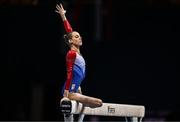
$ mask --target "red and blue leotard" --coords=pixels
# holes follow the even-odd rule
[[[66,60],[67,72],[67,78],[62,90],[63,90],[62,92],[64,92],[64,90],[70,90],[68,91],[70,92],[77,92],[78,89],[85,76],[85,61],[83,57],[75,51],[73,50],[69,50],[66,56]],[[73,31],[68,21],[66,19],[64,22],[65,29],[67,33],[69,33]]]
[[[85,76],[85,61],[83,57],[75,51],[73,50],[69,50],[66,57],[67,74],[67,78],[65,83],[64,86],[63,90],[69,90],[69,92],[77,92],[78,89],[81,83]]]

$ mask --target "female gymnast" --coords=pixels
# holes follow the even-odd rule
[[[97,98],[86,96],[82,94],[80,85],[83,80],[85,76],[85,61],[83,57],[80,52],[80,48],[82,45],[82,39],[79,33],[73,30],[65,15],[66,11],[63,7],[61,3],[60,5],[56,5],[56,9],[55,12],[57,12],[60,16],[62,19],[66,32],[66,33],[64,36],[65,41],[68,45],[70,49],[69,50],[67,53],[66,58],[67,74],[67,78],[65,83],[63,87],[63,99],[61,99],[61,101],[66,99],[73,100],[74,100],[81,103],[85,106],[91,107],[92,108],[101,107],[103,103],[102,100]]]

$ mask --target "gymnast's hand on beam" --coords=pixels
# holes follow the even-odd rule
[[[64,90],[64,92],[63,96],[68,98],[69,92],[69,90]]]
[[[70,99],[66,97],[63,97],[60,102],[65,101],[70,101]]]
[[[60,106],[62,103],[62,101],[70,101],[70,99],[66,97],[63,97],[60,101]]]

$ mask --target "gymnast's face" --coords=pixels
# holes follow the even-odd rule
[[[82,39],[79,33],[75,31],[73,32],[72,33],[71,44],[75,45],[76,46],[81,46],[82,44]]]

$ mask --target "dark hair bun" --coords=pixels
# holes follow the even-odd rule
[[[66,44],[69,45],[70,45],[68,35],[66,34],[64,34],[64,39]]]

